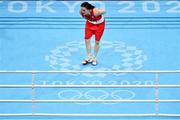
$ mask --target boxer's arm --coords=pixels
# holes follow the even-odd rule
[[[95,16],[98,16],[106,13],[106,11],[102,9],[96,8],[94,8],[93,11]]]

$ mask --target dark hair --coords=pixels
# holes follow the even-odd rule
[[[87,2],[83,2],[81,5],[81,7],[84,7],[89,10],[94,8],[96,7]]]

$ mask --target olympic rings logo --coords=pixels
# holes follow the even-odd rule
[[[127,90],[117,90],[113,91],[97,90],[90,90],[86,91],[74,90],[63,90],[59,92],[58,93],[58,98],[62,100],[129,100],[134,98],[135,97],[135,93],[131,91]],[[85,105],[91,104],[90,102],[88,103],[79,103],[75,102],[76,104],[80,104]],[[119,104],[117,103],[103,103],[102,101],[102,104]]]

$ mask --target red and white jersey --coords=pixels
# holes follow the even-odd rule
[[[90,15],[84,15],[81,13],[82,16],[89,22],[93,24],[99,24],[103,22],[104,22],[104,17],[102,15],[96,16],[94,14],[93,9],[90,10]]]

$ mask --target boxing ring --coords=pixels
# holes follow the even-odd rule
[[[84,66],[80,64],[86,55],[84,41],[84,26],[85,22],[79,14],[79,5],[84,1],[61,1],[57,0],[47,1],[37,1],[35,0],[21,1],[0,1],[0,59],[0,119],[72,119],[131,119],[180,119],[180,75],[179,64],[180,58],[178,54],[180,51],[180,39],[179,35],[180,31],[180,1],[176,0],[172,1],[143,1],[139,0],[133,1],[91,1],[95,6],[106,9],[107,13],[105,16],[106,20],[106,28],[102,40],[99,54],[98,55],[99,64],[95,66],[88,65]],[[94,43],[94,37],[90,42]]]
[[[161,99],[159,93],[159,89],[168,88],[180,88],[180,85],[174,85],[166,84],[168,85],[159,84],[160,76],[163,74],[179,74],[180,72],[180,71],[0,71],[0,74],[30,74],[32,79],[31,80],[31,85],[23,85],[19,84],[15,85],[8,84],[10,85],[0,85],[0,88],[10,88],[8,89],[15,88],[15,89],[30,88],[31,90],[31,99],[25,100],[21,99],[17,100],[8,99],[10,100],[0,100],[0,103],[31,103],[31,113],[20,113],[16,114],[14,113],[4,114],[0,114],[1,118],[3,116],[49,116],[70,117],[180,117],[180,114],[170,114],[168,113],[164,114],[159,111],[160,107],[159,103],[173,103],[175,104],[180,102],[180,99]],[[56,89],[57,88],[66,88],[70,89],[75,88],[75,89],[79,88],[83,89],[92,88],[90,89],[103,88],[133,88],[141,88],[139,89],[148,88],[155,89],[154,95],[156,99],[149,99],[145,100],[141,99],[126,100],[116,99],[110,99],[106,100],[104,99],[98,100],[100,99],[92,100],[74,99],[68,100],[70,99],[62,100],[54,100],[42,99],[40,100],[36,99],[36,89],[38,88],[45,89],[52,88]],[[36,82],[36,77],[40,74],[78,74],[76,73],[87,74],[99,73],[116,74],[120,74],[124,73],[129,74],[150,74],[154,75],[154,78],[155,84],[151,85],[37,85]],[[128,103],[154,103],[155,108],[153,113],[143,114],[91,114],[67,114],[55,113],[57,114],[49,113],[42,113],[36,112],[36,103],[44,103],[48,104],[57,103],[92,103],[90,104],[97,103],[127,103],[128,106]]]

